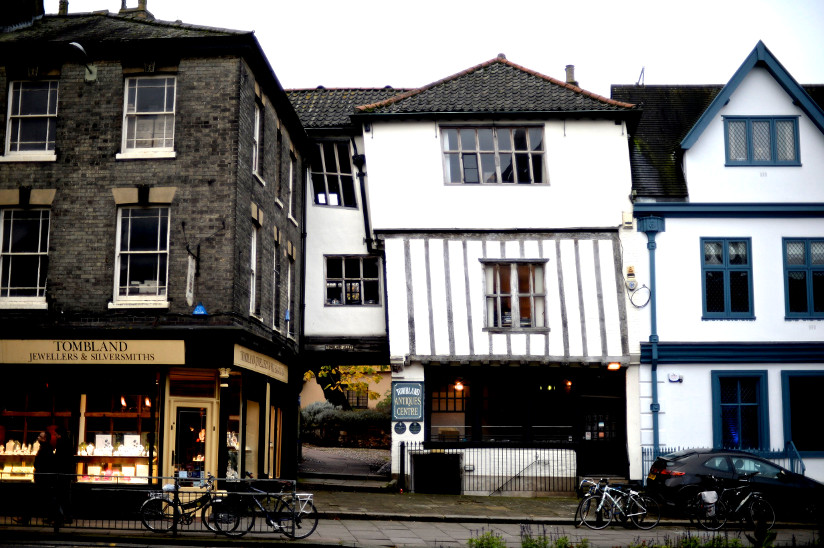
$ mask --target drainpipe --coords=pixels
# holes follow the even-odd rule
[[[653,458],[657,458],[660,452],[659,433],[659,420],[660,404],[658,400],[657,374],[658,358],[657,310],[655,252],[657,245],[655,241],[657,233],[665,231],[664,218],[655,216],[639,217],[637,231],[646,233],[648,239],[647,246],[649,252],[650,274],[650,332],[649,341],[651,345],[651,367],[652,401],[650,408],[652,414],[653,432]]]

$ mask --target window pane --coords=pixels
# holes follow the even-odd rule
[[[329,281],[326,285],[327,288],[326,299],[327,304],[341,304],[342,300],[342,282],[333,282]]]
[[[745,121],[728,121],[727,125],[728,155],[729,160],[734,161],[747,161],[747,125]]]
[[[155,79],[139,79],[137,85],[137,96],[136,108],[137,112],[166,112],[166,79]]]
[[[322,143],[321,146],[323,153],[324,171],[327,173],[338,173],[334,144],[332,143]]]
[[[512,156],[509,154],[499,156],[500,160],[501,176],[502,182],[507,183],[514,183],[514,173],[512,165]]]
[[[341,258],[333,258],[329,257],[326,262],[327,268],[327,278],[343,278],[343,262]]]
[[[525,129],[516,129],[513,131],[514,145],[514,150],[520,151],[524,151],[529,150],[527,143],[527,134]]]
[[[360,266],[361,262],[359,258],[346,258],[344,262],[345,272],[345,278],[360,278],[361,274]]]
[[[824,451],[824,438],[816,428],[810,428],[810,418],[820,415],[820,404],[819,399],[824,391],[824,376],[816,375],[814,376],[793,376],[788,379],[790,397],[789,398],[792,440],[799,451]]]
[[[710,265],[719,265],[723,264],[723,250],[722,243],[718,241],[708,241],[704,243],[704,263]]]
[[[747,265],[749,262],[747,252],[747,242],[743,241],[732,241],[728,243],[729,263],[731,265]]]
[[[824,241],[819,240],[815,240],[810,242],[810,261],[812,265],[818,265],[816,266],[824,265]]]
[[[758,380],[754,378],[743,378],[738,380],[739,392],[739,397],[740,403],[758,403],[758,398],[757,390],[758,386]]]
[[[482,172],[482,182],[487,183],[497,183],[497,176],[495,162],[495,154],[481,154]]]
[[[750,311],[749,296],[749,272],[745,271],[733,271],[729,273],[730,285],[730,304],[731,312],[736,313],[745,313]]]
[[[529,128],[528,133],[529,133],[530,149],[534,151],[543,151],[543,141],[542,143],[543,133],[542,128]]]
[[[328,196],[328,205],[335,206],[341,205],[341,201],[339,184],[337,175],[332,174],[327,176]]]
[[[499,151],[512,151],[512,144],[510,130],[508,129],[501,129],[499,128],[496,133],[497,133],[498,143],[498,147]]]
[[[485,129],[479,129],[478,132],[479,150],[488,151],[494,151],[495,149],[494,145],[493,132],[491,128],[489,129],[483,128]]]
[[[464,171],[464,183],[480,183],[476,153],[468,154],[464,153],[462,156]]]
[[[813,313],[824,313],[824,271],[813,271],[812,274]]]
[[[724,277],[723,272],[715,271],[708,271],[705,273],[706,309],[707,313],[719,313],[725,311],[725,300]]]
[[[363,278],[378,278],[378,260],[373,258],[364,258],[362,262],[363,266]]]
[[[775,124],[776,136],[776,148],[777,160],[786,162],[796,160],[795,131],[795,122],[791,120],[777,120]]]
[[[341,175],[341,183],[343,198],[343,205],[347,207],[357,207],[357,203],[355,193],[353,177],[348,175]]]
[[[453,151],[459,150],[458,137],[458,133],[457,129],[443,129],[443,142],[444,150]]]
[[[531,297],[521,297],[519,301],[520,327],[532,327],[532,312]]]
[[[806,247],[804,242],[798,241],[788,241],[785,245],[785,260],[788,265],[806,265],[805,249]]]
[[[516,161],[518,177],[518,183],[531,183],[530,154],[516,154]]]
[[[476,135],[474,129],[460,129],[460,145],[462,150],[477,150],[476,139]]]
[[[495,267],[498,271],[498,280],[500,288],[498,292],[502,294],[510,294],[512,289],[511,286],[511,269],[509,265],[497,265]]]
[[[359,281],[355,282],[349,281],[345,281],[346,293],[346,304],[361,304],[361,285]]]
[[[379,283],[375,280],[365,280],[363,283],[363,292],[364,304],[379,304]]]
[[[458,183],[462,182],[461,177],[460,162],[460,158],[458,154],[450,153],[452,154],[446,154],[446,178],[449,183]]]
[[[312,176],[313,190],[315,198],[313,203],[321,205],[326,205],[327,203],[325,187],[325,179],[323,173],[313,173]]]
[[[512,316],[511,297],[500,297],[501,307],[501,327],[512,327]]]
[[[533,154],[532,157],[533,179],[534,183],[543,183],[543,154]]]
[[[740,425],[740,420],[737,406],[721,406],[722,441],[723,447],[739,447],[741,438]]]
[[[759,439],[758,406],[741,406],[741,423],[740,427],[741,435],[740,447],[743,449],[752,448],[758,448],[760,444]]]
[[[794,313],[804,313],[808,311],[807,308],[808,301],[807,294],[807,280],[805,271],[792,271],[787,274],[788,289],[787,287],[789,312]]]
[[[351,159],[349,153],[349,147],[348,143],[344,142],[337,142],[336,144],[338,155],[339,168],[339,172],[343,174],[352,174]]]
[[[770,121],[752,121],[752,137],[753,161],[770,161],[772,158],[770,128]]]

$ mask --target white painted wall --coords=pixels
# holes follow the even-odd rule
[[[444,183],[443,157],[439,126],[433,122],[389,122],[373,124],[371,131],[364,136],[364,146],[369,166],[369,201],[375,230],[412,229],[476,229],[491,230],[521,228],[617,227],[621,223],[620,211],[630,209],[629,195],[631,188],[626,129],[612,121],[563,120],[545,122],[546,171],[549,185],[448,185]]]
[[[824,341],[824,325],[819,321],[785,321],[782,237],[821,237],[824,233],[824,219],[687,219],[667,218],[665,231],[657,234],[656,267],[658,309],[658,331],[661,342],[722,341],[727,342],[766,341],[777,342]],[[754,320],[702,320],[702,308],[701,237],[751,237]]]
[[[765,69],[756,67],[745,78],[733,94],[729,102],[704,130],[696,144],[685,153],[684,166],[689,186],[690,201],[698,203],[709,202],[824,202],[824,187],[821,183],[821,175],[824,171],[824,136]],[[799,116],[799,141],[801,166],[784,166],[780,167],[762,166],[747,166],[725,167],[724,126],[722,116],[769,116],[788,115]]]
[[[359,189],[359,180],[356,176],[355,181],[359,208],[349,208],[317,205],[313,203],[312,182],[308,180],[306,223],[307,228],[306,251],[305,336],[380,336],[385,334],[384,302],[379,306],[326,306],[325,255],[367,255],[363,212]]]

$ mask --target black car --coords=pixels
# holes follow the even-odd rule
[[[690,449],[667,454],[656,459],[647,476],[646,491],[672,510],[678,511],[683,505],[686,498],[695,494],[708,476],[719,478],[723,484],[735,485],[739,479],[749,479],[755,490],[761,493],[773,506],[777,514],[786,519],[803,521],[822,519],[824,484],[788,470],[769,461],[744,451],[709,449]]]

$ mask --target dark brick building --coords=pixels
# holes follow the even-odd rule
[[[68,14],[65,2],[58,15],[44,14],[42,0],[4,11],[0,20],[0,110],[4,115],[0,164],[0,390],[0,480],[31,480],[32,442],[52,424],[66,429],[76,445],[79,482],[112,478],[138,484],[145,475],[200,477],[208,471],[219,477],[246,471],[280,477],[295,477],[298,394],[301,384],[298,355],[301,315],[302,244],[306,135],[253,34],[155,20],[143,2],[115,13]]]

